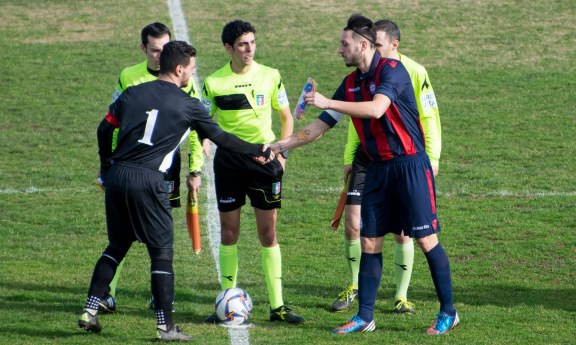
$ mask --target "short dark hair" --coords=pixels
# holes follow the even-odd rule
[[[381,19],[383,20],[379,20],[374,23],[375,29],[377,31],[381,31],[385,32],[387,36],[391,38],[391,41],[396,40],[400,41],[400,30],[397,24],[394,22],[390,20],[386,19]]]
[[[160,55],[160,73],[164,74],[169,73],[174,71],[178,65],[187,66],[190,62],[190,58],[196,56],[196,50],[194,47],[183,41],[172,41],[165,44],[162,51]]]
[[[146,46],[148,43],[148,36],[151,36],[155,38],[160,38],[167,34],[171,38],[171,32],[169,28],[164,24],[159,22],[155,22],[148,25],[143,28],[141,32],[141,40],[143,45]]]
[[[350,30],[354,32],[354,34],[362,37],[366,39],[373,45],[376,41],[376,33],[373,22],[368,18],[364,16],[359,13],[353,13],[349,18],[346,27],[342,30],[346,31]]]
[[[250,33],[256,33],[256,30],[252,24],[248,22],[241,20],[237,19],[226,24],[223,29],[221,38],[223,44],[228,44],[233,46],[237,38],[245,34]]]

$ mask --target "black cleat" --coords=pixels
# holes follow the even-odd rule
[[[288,323],[299,324],[297,323],[302,323],[306,320],[302,316],[295,314],[287,305],[283,305],[275,309],[270,309],[270,321],[285,321]]]
[[[96,315],[92,315],[87,311],[85,309],[78,320],[78,324],[79,328],[83,329],[88,332],[93,332],[98,333],[100,332],[102,328],[98,320],[98,316]]]

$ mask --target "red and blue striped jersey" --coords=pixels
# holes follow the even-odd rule
[[[391,100],[391,104],[384,114],[378,119],[367,119],[351,118],[359,136],[363,149],[372,160],[381,161],[389,160],[397,157],[413,155],[425,152],[425,144],[423,131],[420,123],[418,110],[409,74],[400,61],[381,57],[376,52],[369,71],[363,74],[357,69],[346,77],[331,99],[342,101],[355,102],[371,101],[376,93],[383,94]],[[323,111],[318,118],[332,127],[339,121],[342,115],[331,111]]]

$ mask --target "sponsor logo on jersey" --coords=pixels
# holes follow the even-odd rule
[[[272,191],[273,197],[274,199],[278,199],[280,197],[281,187],[281,182],[277,182],[273,184],[272,185]]]
[[[354,93],[360,91],[360,87],[358,86],[359,87],[350,88],[349,87],[347,91],[350,93]]]
[[[423,93],[425,94],[421,94],[420,99],[422,106],[423,109],[426,109],[437,108],[437,102],[434,93]]]
[[[238,84],[233,87],[237,88],[245,88],[250,87],[253,85],[250,83],[246,83],[242,84]]]
[[[260,94],[256,95],[256,102],[258,106],[263,106],[265,102],[264,95]]]
[[[231,197],[227,197],[229,198],[221,198],[219,201],[220,203],[225,204],[230,204],[236,202],[236,199]]]

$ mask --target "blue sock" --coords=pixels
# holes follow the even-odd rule
[[[380,284],[382,273],[382,253],[372,254],[363,252],[361,255],[360,268],[358,279],[359,290],[358,294],[359,308],[358,315],[364,322],[371,322],[373,319],[373,311],[377,295],[377,291]]]
[[[455,310],[452,301],[452,286],[450,268],[448,257],[440,243],[427,253],[425,255],[428,262],[431,274],[440,303],[440,311],[451,316],[455,316]]]

